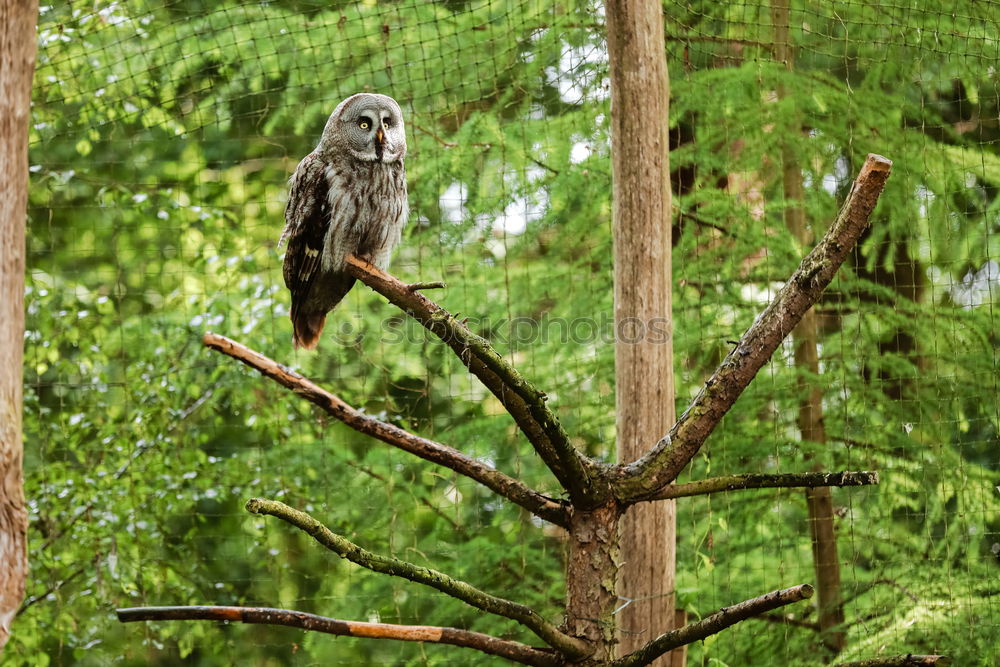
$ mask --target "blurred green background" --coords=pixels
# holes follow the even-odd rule
[[[548,494],[559,490],[501,408],[446,349],[361,285],[331,317],[318,353],[293,352],[278,249],[287,179],[341,99],[363,89],[393,95],[407,115],[410,222],[391,269],[404,280],[446,280],[434,299],[464,317],[546,393],[575,443],[592,456],[615,459],[608,71],[600,2],[203,2],[61,2],[41,8],[30,149],[25,415],[26,490],[31,514],[29,594],[5,654],[6,663],[30,665],[501,664],[459,648],[313,636],[292,629],[195,623],[118,624],[115,607],[178,604],[238,604],[285,607],[346,619],[463,627],[535,643],[531,634],[415,584],[372,574],[333,557],[291,527],[243,512],[247,497],[271,497],[305,510],[368,549],[439,569],[560,619],[564,546],[561,536],[470,481],[354,433],[253,372],[200,346],[205,330],[228,335],[298,370],[365,411],[481,458]],[[866,237],[819,305],[821,375],[796,369],[789,344],[779,350],[681,479],[738,472],[879,470],[880,486],[833,491],[847,605],[848,659],[895,653],[947,653],[961,666],[1000,662],[1000,470],[998,340],[1000,289],[1000,48],[996,2],[792,2],[793,69],[775,60],[771,6],[747,2],[665,2],[674,201],[674,318],[679,412],[806,251],[783,224],[781,149],[788,145],[802,168],[809,228],[823,233],[868,151],[889,156],[895,167]],[[800,490],[772,490],[679,500],[678,600],[692,618],[776,588],[813,580],[806,506]],[[752,620],[689,648],[690,665],[823,664],[818,634],[807,628]],[[801,382],[822,387],[827,443],[802,442],[795,422]],[[812,622],[807,602],[788,611]],[[636,124],[663,123],[635,109]]]

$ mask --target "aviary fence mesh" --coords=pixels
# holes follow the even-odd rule
[[[434,567],[557,616],[562,597],[562,538],[475,484],[357,435],[287,392],[200,346],[205,330],[228,335],[292,367],[366,411],[477,456],[546,493],[558,490],[497,403],[442,346],[363,286],[332,314],[318,354],[292,351],[278,241],[288,175],[314,145],[333,106],[354,91],[380,91],[399,99],[407,119],[411,220],[390,270],[405,280],[446,280],[448,289],[431,295],[489,339],[548,395],[576,444],[594,456],[615,458],[608,69],[601,3],[511,1],[371,2],[75,2],[41,7],[31,150],[25,437],[33,574],[6,658],[28,664],[470,664],[462,649],[310,636],[291,629],[166,623],[121,627],[113,608],[149,604],[239,604],[286,607],[342,618],[464,627],[531,641],[522,631],[410,583],[373,575],[322,553],[309,539],[242,511],[250,496],[274,497],[309,511],[367,548]],[[778,352],[681,479],[740,472],[878,470],[879,486],[833,490],[848,642],[843,660],[888,653],[946,653],[963,665],[994,665],[1000,659],[998,297],[1000,290],[1000,95],[997,3],[793,2],[787,17],[767,3],[667,2],[663,4],[671,83],[671,136],[674,202],[674,337],[679,413],[809,247],[786,224],[788,178],[802,185],[805,235],[823,233],[868,151],[887,155],[895,167],[868,234],[817,308],[818,374],[797,361],[791,341]],[[678,603],[694,617],[775,588],[814,580],[808,517],[801,490],[770,490],[679,500]],[[788,618],[749,621],[690,649],[689,664],[821,664],[815,613],[805,603]],[[820,390],[824,440],[802,438],[802,398]],[[638,109],[621,110],[641,126],[661,123]]]

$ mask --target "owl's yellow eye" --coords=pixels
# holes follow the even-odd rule
[[[388,120],[383,120],[383,122],[382,124],[384,129],[389,129],[390,125],[390,124]]]
[[[365,117],[361,117],[363,118],[359,119],[358,125],[361,129],[365,130],[369,129],[371,124],[369,119]]]

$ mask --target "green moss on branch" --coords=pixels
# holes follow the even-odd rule
[[[586,642],[565,634],[529,607],[486,593],[465,582],[452,578],[441,572],[394,558],[383,556],[367,551],[344,537],[333,532],[319,521],[308,514],[276,501],[258,498],[252,498],[246,504],[246,510],[254,514],[274,516],[304,531],[325,547],[342,557],[369,570],[403,578],[432,587],[478,609],[517,621],[531,630],[551,647],[570,658],[579,658],[588,655],[590,650]]]

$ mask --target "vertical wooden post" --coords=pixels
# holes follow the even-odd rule
[[[24,315],[25,231],[28,180],[27,143],[31,88],[36,50],[37,0],[0,0],[0,360],[0,515],[0,651],[9,638],[11,624],[23,598],[27,568],[26,545],[27,516],[23,489],[22,406]]]
[[[812,544],[820,627],[824,644],[834,653],[840,653],[846,646],[846,635],[843,629],[844,613],[841,591],[841,580],[831,487],[820,487],[805,490]],[[814,244],[814,236],[807,224],[803,178],[794,148],[786,142],[782,147],[783,190],[785,199],[784,218],[787,227],[804,249]],[[827,443],[823,420],[822,389],[819,385],[799,380],[800,398],[797,420],[801,440],[819,443]],[[819,330],[816,312],[811,308],[792,332],[795,349],[795,366],[815,377],[820,373],[818,348]],[[791,72],[794,68],[794,55],[790,33],[790,0],[773,0],[771,10],[774,29],[774,56]],[[778,99],[787,98],[787,90],[781,85],[777,91]],[[802,134],[797,120],[787,131]]]
[[[611,87],[615,320],[616,324],[616,396],[618,461],[627,463],[641,456],[675,421],[672,343],[671,298],[671,196],[669,182],[668,110],[669,90],[661,3],[648,0],[608,0],[606,8]],[[675,537],[675,509],[673,500],[632,506],[623,517],[620,543],[622,563],[618,587],[619,595],[630,603],[618,612],[619,654],[631,652],[674,625]],[[654,664],[671,665],[673,659],[666,655]]]

